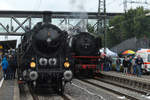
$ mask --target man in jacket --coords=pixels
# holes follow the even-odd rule
[[[10,71],[9,76],[10,74],[9,78],[11,79],[15,79],[16,67],[17,67],[16,60],[15,56],[14,55],[10,55],[8,62],[9,62],[9,73]]]
[[[138,55],[136,61],[135,60],[137,67],[137,72],[138,70],[137,75],[137,76],[141,77],[142,74],[141,69],[143,62],[144,64],[142,57],[141,59],[140,55]]]
[[[3,76],[5,80],[7,76],[7,74],[8,62],[6,57],[4,57],[1,64],[3,71]]]

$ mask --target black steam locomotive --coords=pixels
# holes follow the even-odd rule
[[[40,87],[43,83],[43,85],[47,85],[54,88],[59,93],[63,93],[65,83],[71,81],[73,75],[71,69],[71,59],[68,52],[66,40],[67,36],[66,32],[62,31],[56,26],[50,23],[41,22],[36,25],[35,25],[33,29],[25,33],[24,36],[21,37],[21,43],[18,48],[18,74],[18,83],[27,83],[31,85],[33,87]]]
[[[74,35],[72,41],[72,46],[71,46],[73,54],[74,62],[74,71],[75,75],[86,75],[93,76],[95,74],[97,67],[99,63],[100,55],[99,49],[101,48],[101,38],[96,37],[91,34],[92,33],[85,32],[81,32],[77,35]]]

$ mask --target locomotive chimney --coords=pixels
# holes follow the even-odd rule
[[[49,23],[50,22],[51,24],[52,12],[46,11],[44,11],[43,14],[43,22],[45,23]]]

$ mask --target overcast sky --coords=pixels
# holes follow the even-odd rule
[[[61,11],[88,11],[97,12],[98,4],[98,0],[0,0],[0,10],[44,10]],[[107,10],[109,12],[122,12],[123,10],[123,0],[106,0]]]
[[[58,11],[80,11],[93,12],[97,12],[98,6],[98,0],[0,0],[0,10],[32,10],[41,11],[45,10]],[[123,12],[123,0],[106,0],[106,8],[107,12]],[[131,6],[134,7],[136,6],[132,4],[129,4],[128,7],[129,9]],[[139,5],[135,5],[137,6],[139,6]],[[138,0],[141,1],[143,0]],[[132,0],[134,1],[136,0]]]

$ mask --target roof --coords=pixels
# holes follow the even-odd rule
[[[140,49],[142,50],[138,50],[137,53],[139,53],[150,52],[150,49]]]
[[[6,41],[0,41],[0,45],[4,46],[3,47],[3,49],[7,49],[7,50],[11,48],[15,49],[16,48],[16,44],[17,40],[8,40]]]

